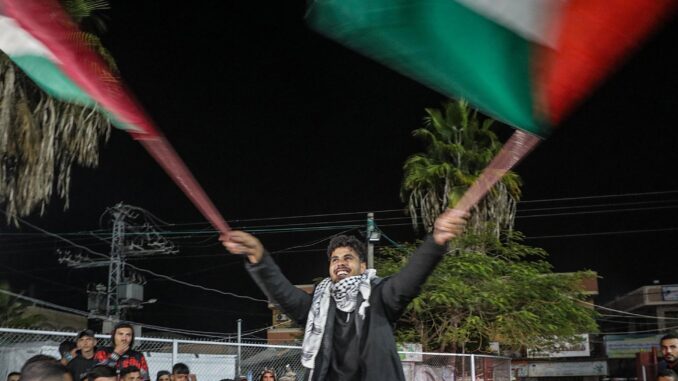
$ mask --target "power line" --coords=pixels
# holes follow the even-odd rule
[[[565,234],[561,235],[555,235],[533,236],[527,236],[523,239],[527,240],[544,239],[560,238],[579,237],[596,236],[613,235],[632,234],[636,234],[656,232],[676,231],[678,228],[674,227],[669,228],[654,229],[638,230],[630,230],[610,231],[606,232],[586,233]]]
[[[268,303],[268,300],[259,299],[248,296],[245,296],[206,287],[199,285],[177,280],[165,275],[154,272],[128,263],[127,266],[141,272],[143,272],[186,286],[201,289],[201,290],[215,292],[223,295],[228,296],[260,302]],[[34,229],[42,232],[48,235],[68,243],[75,247],[80,248],[94,255],[105,258],[110,258],[108,255],[94,251],[87,247],[75,243],[64,237],[59,236],[58,234],[52,233],[28,222],[18,217],[16,217],[18,221]],[[0,213],[6,213],[0,209]]]
[[[651,195],[674,194],[678,193],[678,190],[671,190],[667,191],[646,192],[628,193],[616,194],[600,195],[588,196],[570,197],[556,198],[546,199],[526,200],[522,200],[518,203],[537,203],[542,202],[565,201],[591,199],[608,198],[621,197],[644,196]]]

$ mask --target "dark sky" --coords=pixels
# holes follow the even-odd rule
[[[425,107],[438,107],[446,97],[316,34],[303,23],[304,2],[204,1],[181,7],[153,2],[112,1],[112,9],[103,15],[109,28],[102,39],[117,61],[123,79],[174,146],[227,220],[237,227],[273,226],[306,230],[313,226],[361,224],[365,213],[343,213],[375,211],[378,223],[390,238],[411,240],[415,237],[403,214],[399,192],[404,159],[424,148],[410,133],[421,124]],[[557,201],[520,203],[517,228],[527,235],[529,244],[546,248],[556,271],[595,270],[600,274],[601,302],[657,279],[664,283],[678,283],[674,262],[678,225],[672,220],[678,206],[677,158],[678,60],[675,51],[678,23],[674,18],[630,59],[547,140],[516,169],[524,181],[523,200],[561,199]],[[166,231],[193,231],[192,238],[176,239],[182,251],[176,256],[133,262],[139,266],[189,282],[244,295],[263,297],[241,267],[242,260],[225,254],[212,236],[194,232],[208,227],[199,213],[138,143],[117,129],[102,151],[99,169],[76,169],[72,178],[71,208],[63,212],[62,202],[55,200],[44,217],[31,216],[28,221],[54,232],[67,233],[100,229],[99,217],[107,207],[121,201],[144,208],[175,226],[165,226]],[[13,286],[39,298],[81,309],[85,308],[84,284],[105,279],[104,271],[70,269],[58,263],[55,250],[69,245],[39,235],[5,236],[0,261],[0,278],[9,278]],[[236,318],[244,318],[246,330],[265,326],[271,317],[264,305],[185,287],[149,276],[145,295],[160,301],[132,314],[133,321],[208,331],[234,332]],[[322,243],[275,255],[293,282],[306,283],[326,274]],[[336,230],[259,233],[261,240],[271,251],[306,245],[340,231]],[[107,245],[92,236],[72,235],[79,243],[107,253]],[[500,125],[500,135],[509,136],[511,129]],[[323,214],[314,218],[269,219]],[[4,233],[17,233],[13,227],[3,227]],[[25,226],[20,233],[36,233]],[[606,195],[625,195],[618,197],[589,198]]]

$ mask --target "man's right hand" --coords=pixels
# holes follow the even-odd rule
[[[245,255],[248,257],[249,262],[255,264],[259,262],[263,256],[264,251],[263,246],[259,240],[251,234],[241,231],[230,231],[227,236],[221,236],[220,240],[225,248],[231,253]]]
[[[117,344],[114,349],[114,353],[115,352],[120,356],[121,356],[129,350],[129,345],[127,344]]]

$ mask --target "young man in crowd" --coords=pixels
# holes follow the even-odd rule
[[[92,330],[86,329],[79,333],[76,338],[76,346],[78,350],[75,357],[68,363],[67,368],[71,373],[75,381],[79,381],[86,377],[88,372],[97,362],[94,358],[95,352],[96,340],[94,332]]]
[[[130,367],[123,368],[120,372],[120,381],[142,381],[141,376],[140,369],[135,366],[128,366]]]
[[[132,349],[134,342],[134,332],[133,328],[129,323],[121,322],[115,326],[111,334],[111,341],[114,345],[98,350],[95,354],[95,359],[98,364],[102,364],[116,369],[119,373],[124,368],[135,366],[140,370],[141,379],[145,381],[149,381],[149,375],[148,366],[145,358],[142,353]]]
[[[21,369],[21,381],[73,381],[71,374],[61,362],[54,357],[42,355],[37,355],[28,359]]]
[[[327,251],[329,263],[329,276],[318,284],[312,296],[294,286],[287,280],[259,240],[248,233],[235,231],[220,239],[231,253],[246,255],[249,263],[246,267],[253,279],[270,300],[280,305],[285,313],[299,323],[306,326],[302,350],[302,365],[307,368],[306,379],[315,380],[387,380],[404,381],[405,377],[396,348],[393,327],[411,300],[419,294],[421,287],[447,251],[447,242],[463,233],[468,215],[457,210],[448,209],[437,218],[432,233],[410,258],[407,264],[400,272],[387,278],[377,278],[375,269],[366,269],[364,244],[354,237],[338,236],[331,240]]]
[[[109,367],[105,365],[96,365],[91,368],[87,374],[86,381],[118,381],[116,369]]]
[[[667,334],[660,339],[660,350],[661,350],[663,359],[658,363],[658,371],[667,370],[665,369],[673,370],[674,372],[678,371],[678,335],[672,331],[671,333]]]

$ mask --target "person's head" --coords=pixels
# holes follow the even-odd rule
[[[258,381],[277,381],[276,376],[274,371],[270,369],[265,369],[261,374],[261,375]]]
[[[117,373],[115,369],[111,367],[104,365],[96,365],[88,371],[86,381],[117,381]]]
[[[134,341],[134,330],[131,324],[125,322],[121,322],[116,324],[112,331],[111,335],[111,339],[113,346],[122,345],[126,345],[132,348]]]
[[[72,355],[71,356],[71,351],[76,348],[76,344],[70,339],[66,339],[59,344],[58,350],[61,356],[61,358],[64,358],[70,360]]]
[[[673,370],[669,369],[665,369],[658,372],[656,380],[659,381],[678,381],[678,374],[673,371]]]
[[[675,333],[670,333],[660,338],[660,347],[664,360],[668,363],[672,364],[678,362],[678,335]]]
[[[353,236],[340,235],[333,238],[328,245],[327,253],[329,261],[329,275],[333,283],[346,278],[362,274],[366,270],[365,253],[364,244]]]
[[[190,371],[187,365],[183,363],[177,363],[172,367],[172,371],[171,380],[174,381],[188,381]]]
[[[44,355],[36,355],[26,361],[21,370],[21,381],[73,381],[71,374],[63,364],[53,357]]]
[[[141,377],[141,373],[139,368],[135,366],[129,366],[122,369],[121,368],[120,375],[120,381],[142,381]]]
[[[170,381],[170,372],[166,370],[160,370],[159,372],[158,370],[156,377],[156,381]]]
[[[76,342],[76,346],[84,353],[88,353],[93,352],[96,345],[96,340],[94,332],[91,330],[87,329],[82,331],[77,335]]]
[[[7,376],[7,381],[19,381],[21,374],[20,372],[10,372]]]

